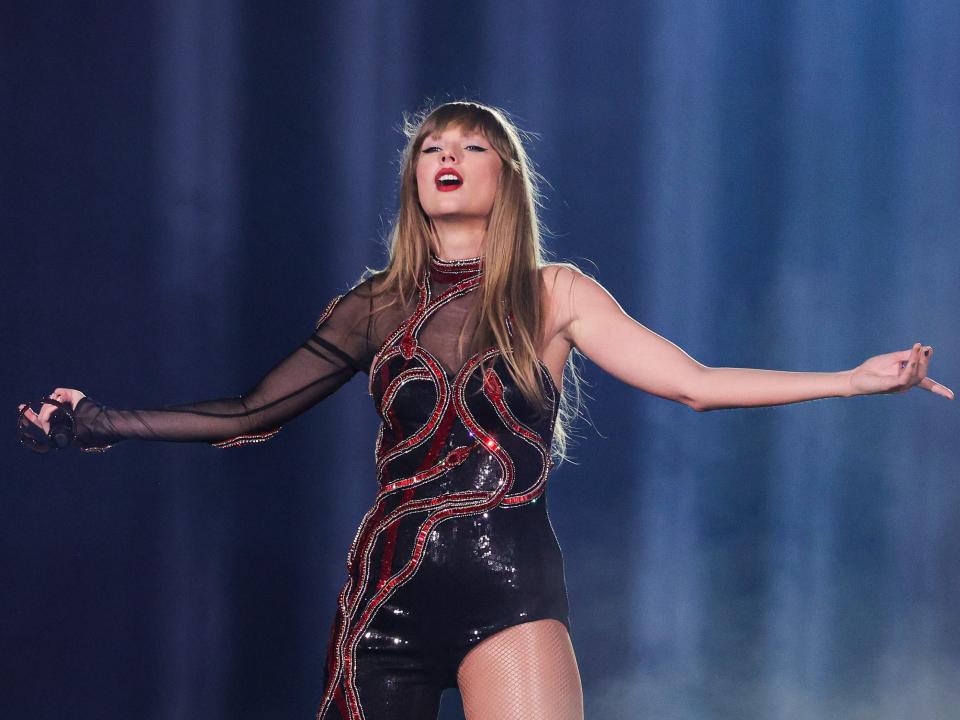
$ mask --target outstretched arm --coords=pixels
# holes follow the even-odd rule
[[[673,343],[647,328],[628,315],[606,289],[588,276],[567,268],[558,268],[552,296],[562,319],[560,325],[571,343],[603,369],[624,382],[658,396],[682,403],[698,411],[732,408],[780,405],[830,397],[848,397],[864,394],[901,392],[917,385],[950,399],[955,396],[951,390],[926,376],[932,348],[915,345],[913,349],[875,356],[854,369],[834,372],[795,372],[748,368],[708,367],[697,361]]]
[[[239,396],[145,410],[122,410],[101,405],[77,391],[61,388],[55,391],[74,406],[76,443],[85,451],[104,450],[122,440],[133,439],[185,442],[207,442],[217,447],[228,447],[266,440],[274,436],[284,423],[301,414],[344,384],[359,370],[366,370],[365,362],[369,354],[368,325],[370,302],[369,280],[331,301],[308,338],[267,373],[247,392]],[[45,405],[47,415],[42,414],[29,418],[41,425],[48,420],[53,407]]]

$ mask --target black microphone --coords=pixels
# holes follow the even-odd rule
[[[60,407],[50,416],[49,421],[50,425],[48,436],[53,445],[59,449],[63,449],[70,445],[74,437],[74,420],[72,415],[65,405]]]
[[[18,418],[18,433],[21,444],[34,452],[42,453],[65,448],[71,444],[75,436],[75,424],[72,409],[69,403],[65,403],[48,397],[36,401],[24,403]],[[57,409],[49,416],[49,429],[45,434],[40,426],[29,420],[25,415],[28,410],[39,413],[44,404],[55,405]]]

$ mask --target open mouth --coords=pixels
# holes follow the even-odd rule
[[[450,168],[442,168],[435,176],[435,183],[438,190],[444,192],[455,190],[459,188],[463,183],[463,179],[457,171]]]

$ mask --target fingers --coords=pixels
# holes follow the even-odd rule
[[[901,358],[900,367],[897,378],[897,385],[899,393],[905,391],[919,382],[918,375],[918,370],[922,347],[920,343],[915,343],[911,349],[907,351],[905,356]]]
[[[894,353],[901,362],[901,367],[905,367],[905,363],[909,363],[915,352],[919,343],[915,343],[910,349],[905,350]]]
[[[75,409],[77,404],[81,398],[85,397],[84,393],[78,390],[69,388],[56,388],[52,394],[52,396],[60,401],[68,404],[73,409]]]
[[[23,415],[28,421],[42,429],[46,433],[49,429],[49,424],[45,425],[42,419],[31,408],[27,408]],[[21,411],[24,407],[24,404],[20,404],[17,409]]]
[[[949,388],[932,379],[933,378],[925,377],[919,384],[919,386],[932,392],[943,396],[948,399],[953,400],[955,396],[954,392]]]
[[[932,348],[929,346],[922,346],[919,352],[915,375],[917,385],[926,377],[928,369]]]
[[[50,425],[49,420],[53,413],[59,409],[57,405],[50,403],[42,403],[39,414],[29,407],[23,412],[23,416],[30,422],[42,429],[44,433],[49,432]],[[47,397],[69,405],[73,408],[73,390],[65,388],[57,388],[52,392]],[[18,411],[23,411],[25,404],[22,403],[18,405]]]
[[[924,346],[918,349],[916,344],[909,352],[911,357],[907,361],[907,369],[913,368],[913,381],[905,389],[915,384],[925,389],[953,400],[955,395],[952,390],[927,376],[930,362],[934,351],[932,346]]]
[[[43,403],[38,414],[40,422],[45,431],[49,431],[49,419],[58,409],[57,405],[50,403]],[[58,388],[48,395],[48,397],[59,401],[63,401],[63,389]]]

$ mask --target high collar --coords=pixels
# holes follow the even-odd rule
[[[483,263],[482,256],[457,260],[442,260],[430,251],[430,276],[433,281],[441,283],[450,283],[463,281],[483,274]]]

